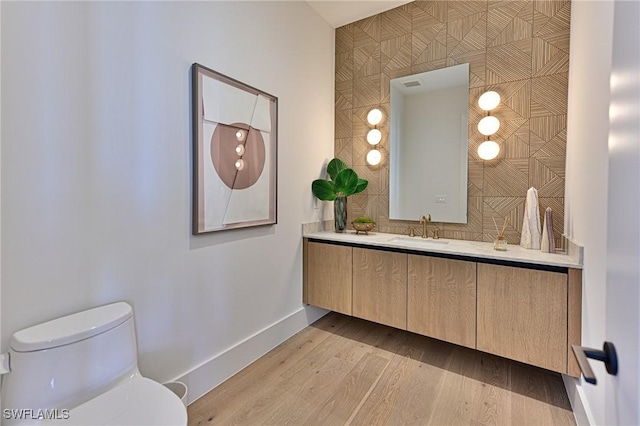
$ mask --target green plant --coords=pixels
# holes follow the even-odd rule
[[[353,223],[375,223],[375,221],[369,217],[363,216],[364,217],[359,217],[353,220]]]
[[[332,201],[339,197],[347,196],[359,193],[365,190],[368,184],[367,180],[358,177],[357,173],[352,169],[347,167],[345,163],[337,158],[333,158],[327,166],[327,173],[330,178],[329,180],[321,179],[314,180],[312,183],[312,193],[319,199],[325,201]]]

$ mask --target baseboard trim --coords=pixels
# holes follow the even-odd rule
[[[580,380],[570,376],[562,375],[562,377],[569,400],[578,426],[590,426],[595,424],[580,382]]]
[[[268,326],[233,346],[223,351],[178,377],[173,380],[185,383],[188,388],[187,402],[188,404],[198,399],[210,391],[301,330],[322,317],[328,313],[328,311],[310,306],[304,306],[282,319]]]

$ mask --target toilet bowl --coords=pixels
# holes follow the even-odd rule
[[[9,372],[3,377],[2,390],[3,412],[3,424],[12,425],[16,424],[103,425],[137,426],[150,425],[182,426],[187,424],[186,408],[180,398],[163,385],[141,375],[138,369],[136,339],[132,307],[122,301],[63,317],[16,332],[11,339],[9,355]]]

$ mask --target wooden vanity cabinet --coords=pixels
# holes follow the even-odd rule
[[[581,344],[582,270],[549,266],[510,264],[426,255],[415,253],[303,240],[303,299],[305,303],[435,338],[576,377],[581,375],[570,346]]]
[[[360,248],[353,248],[353,316],[402,329],[407,329],[407,254]]]
[[[494,354],[551,370],[566,373],[567,369],[567,332],[568,328],[567,299],[567,274],[564,273],[479,263],[477,273],[477,312],[478,318],[477,349]]]
[[[304,253],[303,257],[306,267],[303,276],[304,282],[303,297],[304,303],[352,316],[352,262],[353,251],[352,247],[330,244],[319,243],[305,240],[303,249]]]
[[[408,255],[408,262],[407,330],[424,335],[475,349],[476,345],[476,263],[462,260],[448,259],[417,255]]]

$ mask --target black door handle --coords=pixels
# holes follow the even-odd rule
[[[612,375],[617,375],[618,369],[618,362],[615,347],[612,342],[605,342],[603,346],[603,350],[600,350],[576,345],[572,345],[572,348],[577,360],[579,367],[586,382],[596,385],[597,381],[595,376],[588,362],[587,358],[604,361],[607,372]]]

